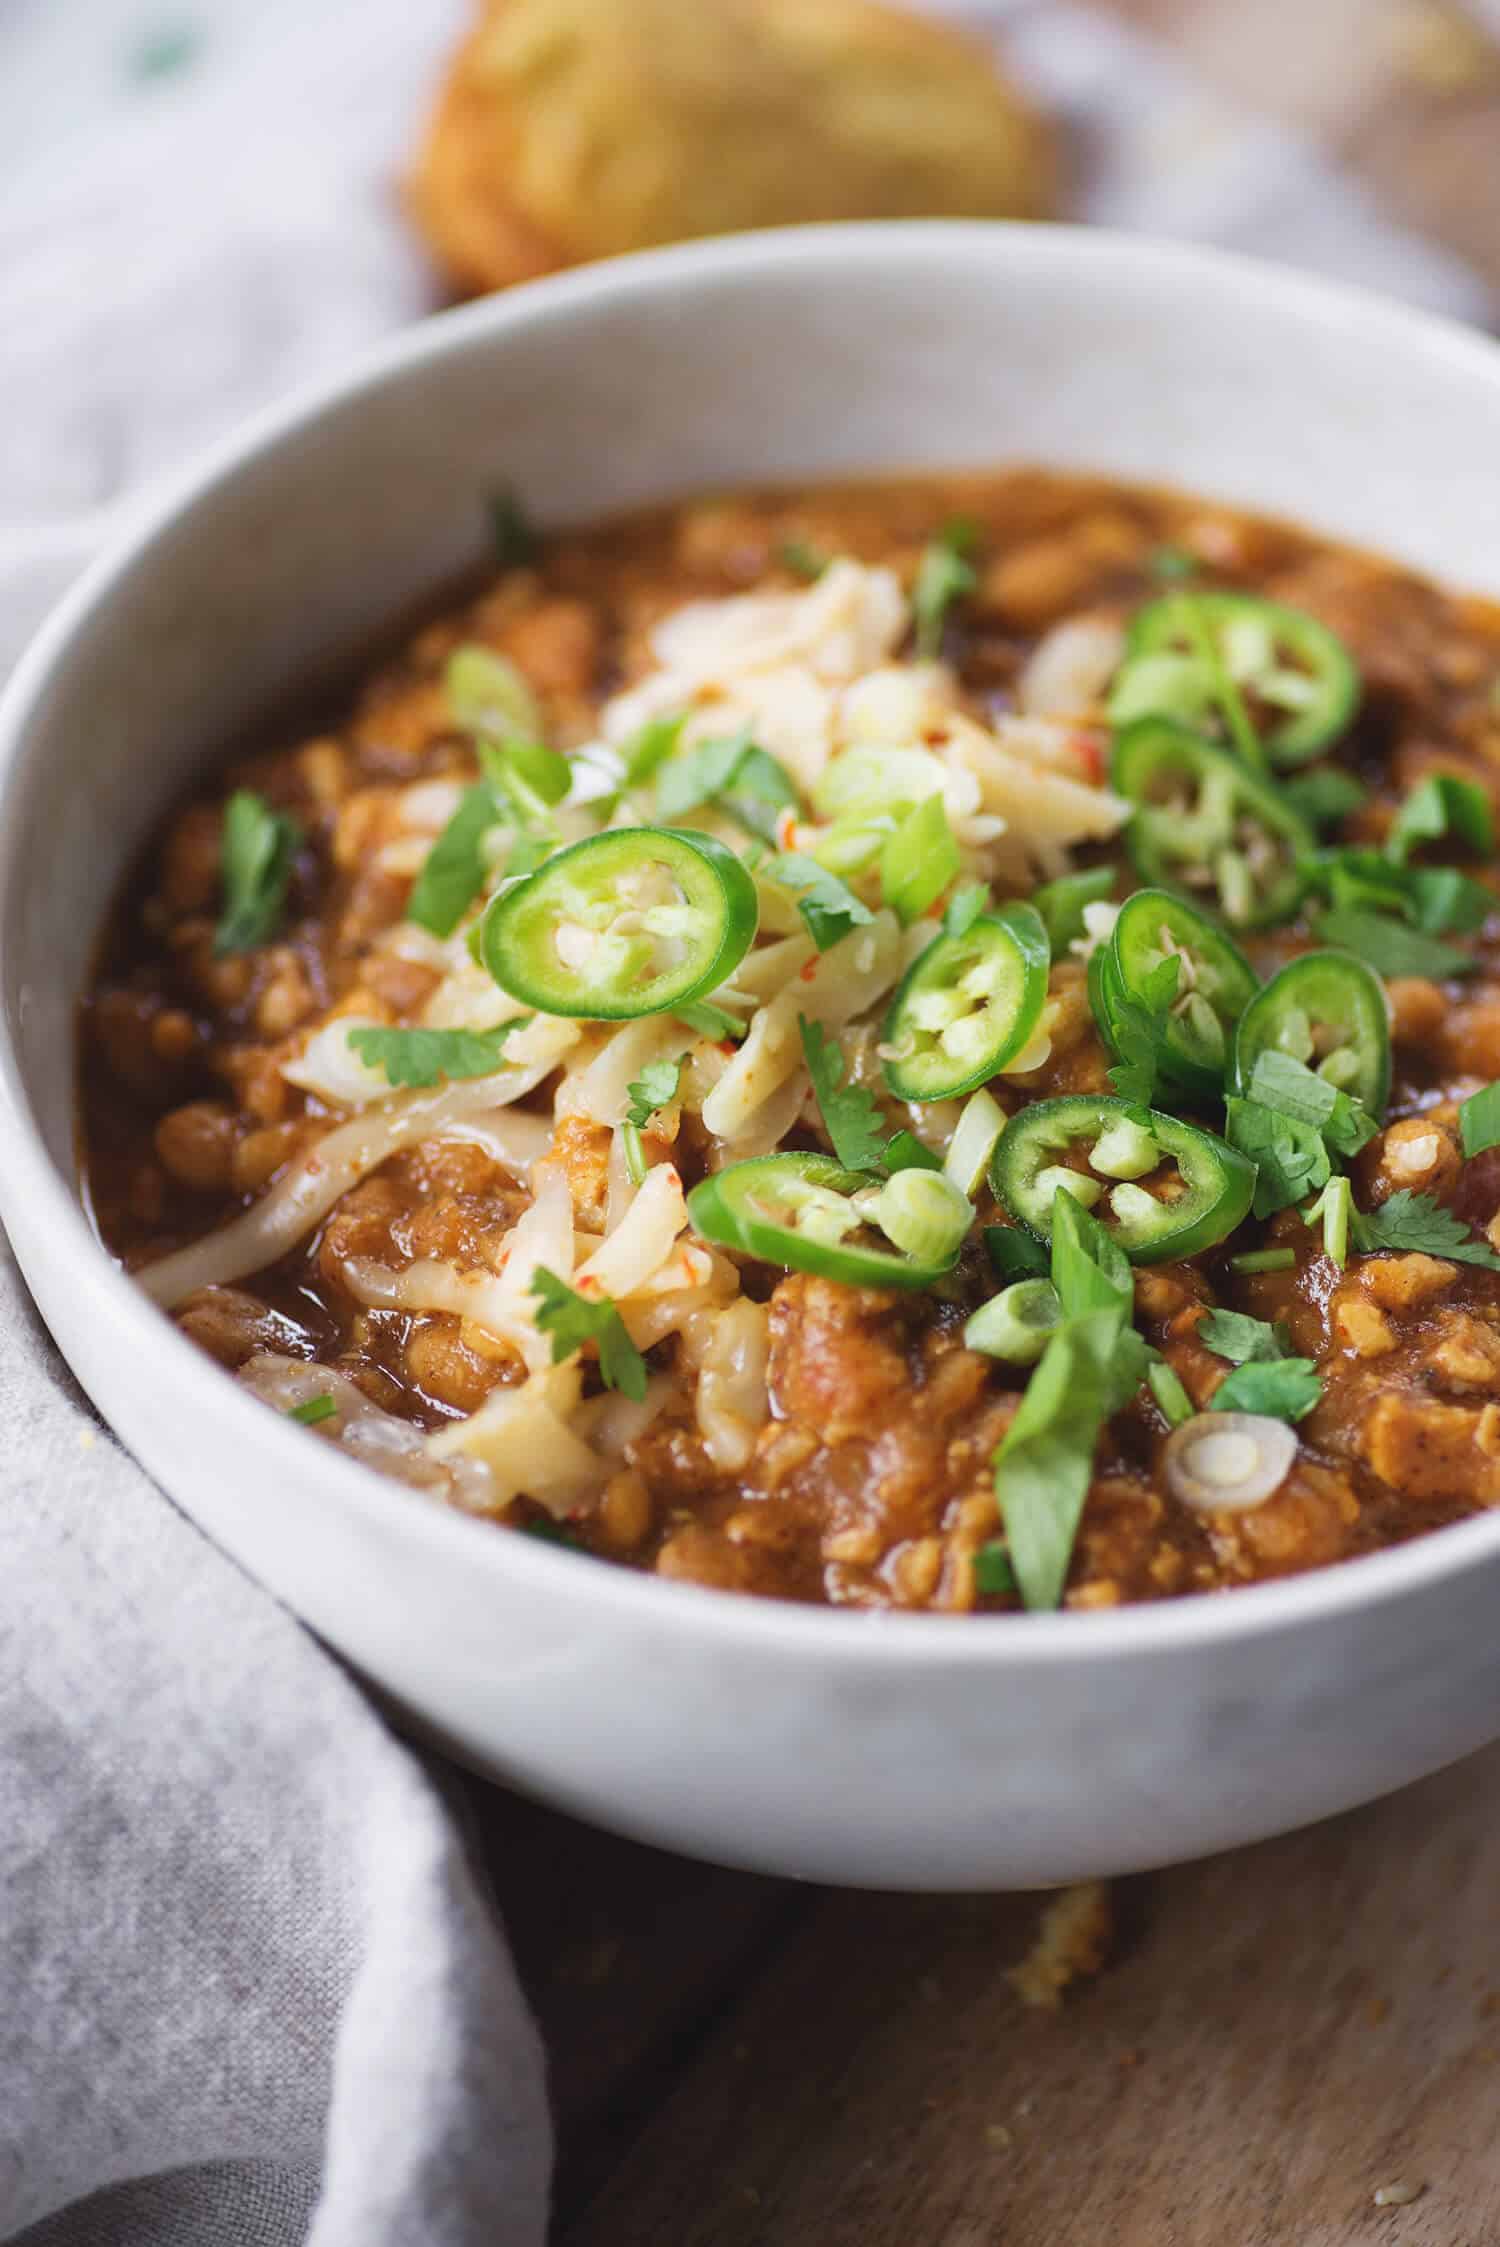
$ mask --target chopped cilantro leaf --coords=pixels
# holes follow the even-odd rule
[[[309,1398],[287,1410],[286,1418],[305,1426],[317,1425],[337,1416],[338,1407],[333,1395],[326,1391]]]
[[[643,1356],[631,1340],[616,1305],[606,1298],[588,1299],[544,1267],[538,1266],[533,1274],[530,1292],[540,1305],[535,1317],[538,1329],[551,1337],[553,1364],[564,1362],[590,1342],[597,1348],[600,1372],[606,1386],[619,1391],[637,1403],[644,1399],[649,1375]]]
[[[1282,792],[1304,822],[1315,828],[1330,827],[1340,822],[1362,806],[1368,800],[1368,789],[1351,774],[1335,766],[1323,766],[1296,774],[1283,781]]]
[[[928,661],[940,654],[945,618],[952,604],[974,590],[979,579],[968,557],[978,543],[978,527],[966,519],[956,518],[944,525],[922,552],[913,586],[912,601],[917,654]]]
[[[1169,543],[1165,543],[1155,548],[1147,557],[1146,566],[1151,576],[1159,581],[1166,582],[1188,578],[1196,574],[1201,565],[1198,557],[1184,547]]]
[[[1462,1102],[1458,1110],[1464,1155],[1472,1157],[1500,1144],[1500,1083],[1493,1083]]]
[[[485,836],[506,816],[489,784],[482,782],[468,788],[428,854],[409,897],[406,918],[443,939],[452,934],[470,903],[483,889],[490,869],[483,848]]]
[[[1103,954],[1095,953],[1101,968],[1091,971],[1089,988],[1096,1018],[1116,1059],[1108,1074],[1113,1090],[1121,1097],[1147,1109],[1153,1104],[1160,1078],[1167,1070],[1166,1033],[1169,1009],[1177,993],[1182,961],[1174,954],[1156,963],[1135,991],[1117,983],[1106,989],[1103,973]]]
[[[784,852],[770,859],[764,870],[770,880],[798,894],[798,910],[819,952],[826,951],[849,935],[856,926],[871,923],[874,914],[837,875],[830,872],[811,857],[795,852]]]
[[[840,1048],[819,1023],[799,1015],[800,1038],[818,1106],[839,1164],[847,1171],[881,1170],[885,1159],[885,1131],[875,1099],[868,1090],[845,1082],[845,1060]]]
[[[1467,1224],[1431,1197],[1403,1188],[1371,1212],[1351,1211],[1350,1234],[1352,1245],[1363,1254],[1384,1251],[1425,1254],[1500,1270],[1500,1258],[1492,1248],[1475,1240]]]
[[[1226,1309],[1213,1309],[1198,1323],[1195,1337],[1210,1350],[1234,1364],[1276,1361],[1289,1355],[1290,1345],[1285,1327]]]
[[[1322,915],[1317,931],[1321,942],[1353,951],[1380,975],[1420,977],[1438,981],[1473,973],[1477,964],[1473,957],[1421,931],[1375,913],[1351,908],[1336,908]]]
[[[1042,918],[1055,959],[1065,952],[1069,945],[1085,935],[1084,909],[1086,905],[1107,900],[1112,896],[1116,879],[1115,868],[1100,866],[1061,876],[1043,885],[1032,894],[1031,902]]]
[[[739,1042],[746,1034],[746,1024],[726,1009],[708,1001],[686,1002],[673,1009],[674,1016],[701,1037],[719,1043],[727,1039]]]
[[[215,931],[215,952],[220,955],[255,948],[269,941],[280,923],[293,862],[302,840],[302,827],[289,814],[278,812],[258,793],[240,788],[229,797],[224,813],[221,844],[222,914]]]
[[[1488,793],[1477,784],[1442,772],[1429,775],[1408,794],[1386,839],[1386,854],[1401,865],[1415,848],[1449,836],[1472,851],[1485,855],[1493,851],[1495,839],[1493,813]]]
[[[1209,1409],[1215,1411],[1241,1411],[1295,1422],[1303,1418],[1319,1401],[1323,1391],[1313,1360],[1300,1357],[1286,1357],[1268,1361],[1255,1360],[1239,1364],[1215,1390]]]
[[[1379,1126],[1360,1102],[1292,1056],[1272,1047],[1257,1056],[1249,1086],[1249,1099],[1318,1131],[1332,1151],[1347,1157],[1355,1154],[1375,1136]]]
[[[428,1087],[442,1079],[455,1080],[479,1078],[497,1071],[503,1064],[503,1046],[510,1035],[534,1019],[529,1015],[514,1017],[486,1031],[363,1026],[348,1031],[348,1043],[369,1067],[381,1070],[393,1086]]]
[[[732,735],[712,740],[674,757],[662,766],[657,782],[657,809],[663,821],[677,820],[708,803],[716,804],[739,823],[764,839],[775,840],[776,813],[797,806],[797,790],[782,764],[755,744],[747,726]]]
[[[1258,1165],[1252,1214],[1262,1219],[1319,1191],[1332,1175],[1330,1158],[1321,1133],[1312,1125],[1300,1122],[1252,1100],[1232,1097],[1226,1100],[1226,1137],[1231,1145]]]
[[[644,1128],[656,1114],[677,1100],[683,1061],[660,1059],[646,1063],[642,1069],[640,1078],[627,1086],[628,1102],[626,1120],[638,1128]]]

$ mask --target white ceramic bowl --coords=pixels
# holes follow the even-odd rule
[[[564,521],[714,485],[1023,459],[1170,481],[1385,548],[1464,586],[1500,590],[1500,352],[1476,337],[1356,295],[1220,257],[1065,230],[937,225],[807,231],[653,254],[525,289],[405,333],[332,386],[261,421],[199,468],[88,574],[21,666],[0,714],[0,1205],[17,1252],[63,1351],[121,1437],[186,1510],[412,1715],[475,1764],[589,1818],[708,1858],[845,1882],[941,1888],[1040,1883],[1147,1866],[1267,1835],[1394,1788],[1500,1734],[1500,1517],[1481,1518],[1386,1554],[1266,1588],[1121,1612],[1010,1619],[863,1616],[729,1597],[596,1565],[435,1507],[312,1442],[244,1395],[114,1270],[78,1204],[73,1133],[73,1012],[100,913],[143,835],[213,748],[481,551],[481,494],[514,481],[541,520]]]

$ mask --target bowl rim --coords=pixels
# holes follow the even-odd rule
[[[165,1378],[224,1416],[226,1436],[256,1449],[267,1473],[299,1481],[315,1503],[336,1503],[381,1531],[401,1528],[460,1566],[511,1571],[516,1588],[678,1637],[706,1634],[750,1655],[779,1648],[830,1663],[867,1665],[877,1644],[891,1661],[974,1669],[1169,1655],[1338,1621],[1436,1587],[1474,1564],[1500,1557],[1500,1509],[1289,1578],[1107,1610],[992,1615],[830,1608],[717,1590],[580,1558],[431,1500],[278,1420],[189,1342],[110,1257],[42,1142],[7,1019],[0,1022],[0,1218],[24,1202],[62,1277],[124,1351],[149,1350]],[[1237,295],[1338,329],[1353,348],[1363,336],[1477,373],[1500,389],[1500,347],[1481,332],[1361,288],[1277,267],[1241,254],[1095,228],[983,221],[919,220],[789,228],[671,246],[544,278],[422,320],[360,353],[353,363],[260,410],[122,511],[113,535],[33,636],[0,696],[0,895],[12,880],[20,849],[6,811],[26,762],[30,723],[79,634],[151,547],[257,456],[387,383],[520,330],[659,291],[726,279],[746,283],[804,266],[834,268],[831,278],[903,257],[1072,269],[1083,282],[1101,264],[1190,292],[1197,283],[1231,284]]]

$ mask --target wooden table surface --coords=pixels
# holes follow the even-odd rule
[[[561,2132],[556,2247],[1357,2247],[1500,2247],[1500,1749],[1379,1806],[1262,1847],[1117,1885],[1117,1953],[1056,2015],[1023,2008],[1006,1976],[1034,1938],[1042,1904],[1035,1896],[895,1897],[818,1890],[706,1868],[599,1834],[494,1790],[473,1790],[484,1846],[522,1970],[548,2039]],[[1315,132],[1403,222],[1445,239],[1500,289],[1500,67],[1465,40],[1448,7],[1408,0],[1111,0],[1119,14],[1179,40],[1198,71],[1247,103]]]

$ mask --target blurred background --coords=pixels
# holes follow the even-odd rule
[[[1363,282],[1463,318],[1493,325],[1500,297],[1500,0],[976,0],[890,12],[856,0],[282,0],[0,0],[0,662],[126,504],[245,415],[457,295],[648,240],[786,218],[934,210],[1055,215],[1229,245]],[[937,23],[955,23],[982,54],[954,46]]]

